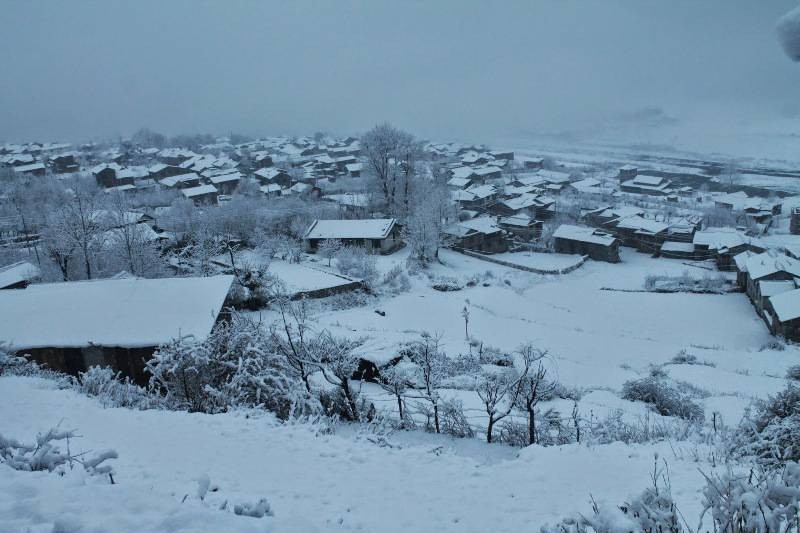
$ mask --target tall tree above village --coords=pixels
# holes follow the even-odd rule
[[[391,213],[403,217],[408,213],[412,182],[417,170],[417,164],[422,157],[421,143],[412,134],[396,128],[388,123],[384,123],[376,126],[362,136],[361,141],[361,147],[369,168],[377,181],[378,186]]]
[[[97,238],[104,229],[102,222],[97,215],[98,200],[96,187],[91,183],[84,180],[76,180],[72,183],[71,192],[71,198],[61,207],[53,212],[47,223],[52,226],[54,239],[62,239],[68,244],[72,245],[82,260],[86,279],[93,279],[93,270],[92,266],[95,250],[99,242]]]
[[[777,30],[779,40],[786,54],[794,61],[800,61],[800,5],[787,13],[778,21]]]
[[[443,227],[446,222],[455,215],[453,206],[449,201],[449,194],[445,183],[438,180],[425,177],[417,176],[414,180],[409,196],[410,202],[404,230],[404,235],[410,247],[410,258],[418,262],[423,266],[438,260],[439,249],[444,243]]]

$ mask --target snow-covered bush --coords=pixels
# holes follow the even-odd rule
[[[786,372],[786,378],[790,380],[796,381],[800,381],[800,365],[795,365],[788,368]]]
[[[261,498],[257,503],[243,503],[234,505],[234,514],[256,518],[261,518],[265,516],[275,516],[267,499]]]
[[[431,287],[435,290],[443,292],[452,292],[461,290],[463,287],[460,281],[453,277],[444,276],[440,276],[432,281]]]
[[[644,287],[646,291],[659,292],[689,292],[712,293],[723,293],[731,290],[731,283],[728,279],[721,275],[714,277],[707,276],[702,278],[692,278],[686,271],[680,276],[656,275],[651,274],[645,277]]]
[[[460,438],[470,437],[474,437],[475,433],[464,413],[463,403],[456,399],[442,400],[439,405],[440,427],[440,432]]]
[[[588,441],[599,444],[608,444],[614,442],[622,442],[626,444],[639,443],[646,443],[668,439],[678,441],[687,440],[697,428],[696,422],[673,419],[655,420],[648,415],[637,417],[631,420],[626,420],[624,412],[620,409],[616,409],[603,419],[591,421],[585,429]]]
[[[346,246],[337,252],[335,256],[337,267],[342,274],[362,280],[368,288],[372,288],[378,280],[379,276],[376,264],[376,257],[372,254],[368,253],[363,247],[351,246]]]
[[[705,366],[716,367],[715,363],[708,361],[702,361],[698,360],[697,356],[688,352],[686,349],[681,349],[670,361],[671,364],[701,365]]]
[[[410,281],[404,269],[400,265],[396,265],[385,273],[382,280],[382,287],[390,292],[395,294],[408,291],[410,288]]]
[[[759,351],[784,351],[786,348],[786,343],[779,339],[772,339],[762,345],[759,349]]]
[[[75,382],[74,377],[49,369],[40,365],[36,362],[25,357],[10,354],[0,348],[0,375],[8,375],[32,377],[38,377],[51,380],[55,382],[59,388],[69,388],[74,386]]]
[[[81,392],[97,398],[106,406],[122,407],[140,409],[148,409],[162,407],[163,399],[156,393],[132,383],[128,377],[123,378],[120,373],[116,373],[111,369],[107,367],[92,366],[85,372],[79,373],[77,389]]]
[[[510,420],[506,420],[499,427],[497,440],[508,445],[521,448],[529,445],[529,438],[528,425]]]
[[[703,408],[692,400],[687,393],[681,391],[679,387],[664,377],[652,375],[641,379],[627,381],[623,385],[622,398],[632,401],[640,401],[651,405],[660,414],[666,416],[674,416],[689,420],[703,421],[704,415]]]
[[[68,441],[77,437],[76,430],[63,430],[56,426],[43,433],[38,433],[34,443],[28,444],[0,435],[0,462],[16,470],[27,471],[61,471],[65,468],[80,465],[91,474],[105,475],[112,472],[111,466],[103,463],[107,460],[117,458],[117,453],[112,450],[102,451],[89,456],[82,454],[74,454],[69,451]],[[61,441],[67,441],[66,449],[62,449]]]
[[[277,278],[270,272],[266,266],[261,267],[237,269],[237,277],[232,287],[227,301],[229,305],[237,309],[257,310],[264,308],[275,294],[283,292],[283,288]]]
[[[796,462],[788,462],[780,472],[769,472],[758,476],[752,471],[746,475],[737,475],[730,471],[722,475],[706,476],[707,485],[703,490],[704,511],[701,519],[710,512],[715,531],[728,532],[800,532],[800,465]]]
[[[325,304],[332,310],[336,311],[345,310],[368,305],[371,300],[371,296],[363,290],[355,290],[332,295],[325,299]]]
[[[592,514],[571,516],[554,525],[546,525],[539,531],[547,533],[680,533],[684,531],[680,514],[674,502],[668,477],[665,472],[666,467],[658,468],[658,457],[652,475],[653,485],[628,502],[618,506],[602,505],[593,500]]]
[[[759,464],[768,468],[780,468],[786,461],[800,461],[800,387],[790,382],[786,389],[763,401],[758,401],[751,412],[744,418],[733,440],[731,448],[733,455],[753,456]]]
[[[222,412],[236,406],[259,407],[271,411],[284,420],[294,415],[306,415],[317,411],[318,403],[305,388],[300,377],[277,352],[271,338],[257,322],[234,313],[230,320],[217,325],[210,336],[204,342],[193,342],[186,339],[178,339],[160,347],[146,366],[151,375],[151,386],[162,389],[166,395],[166,401],[175,408],[210,413]]]

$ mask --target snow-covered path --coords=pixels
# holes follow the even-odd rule
[[[100,531],[202,531],[207,530],[256,531],[268,525],[279,531],[505,531],[534,530],[573,511],[590,511],[590,496],[618,504],[647,486],[655,452],[668,460],[674,496],[686,516],[696,516],[702,479],[690,451],[677,446],[674,454],[669,444],[630,447],[619,444],[591,448],[575,445],[555,448],[528,448],[508,460],[508,448],[480,444],[488,457],[499,453],[499,460],[482,461],[473,441],[465,454],[461,442],[442,439],[443,453],[433,453],[436,441],[426,435],[404,434],[396,439],[399,447],[382,447],[345,429],[340,435],[316,435],[306,426],[277,426],[267,417],[248,417],[243,413],[211,415],[104,408],[94,400],[70,391],[53,390],[52,383],[36,379],[0,377],[0,433],[25,440],[63,420],[62,427],[77,428],[83,437],[72,443],[72,450],[115,448],[121,457],[115,462],[117,485],[84,484],[70,476],[12,472],[0,464],[0,531],[17,531],[35,525],[30,531],[50,531],[55,520],[67,515],[72,524],[98,525]],[[255,501],[262,496],[271,500],[276,519],[245,518],[214,509],[223,502]],[[206,497],[212,508],[205,508],[194,497],[197,477],[206,473],[221,490]]]

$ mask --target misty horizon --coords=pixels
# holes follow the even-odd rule
[[[495,6],[479,3],[235,3],[189,2],[85,3],[6,3],[3,48],[10,51],[0,61],[8,78],[0,91],[0,138],[6,141],[59,140],[73,141],[128,136],[143,126],[170,135],[190,133],[265,135],[314,133],[356,134],[387,120],[424,137],[482,141],[531,135],[604,136],[632,132],[647,139],[649,132],[671,127],[671,138],[712,138],[738,128],[798,120],[800,105],[796,97],[800,71],[781,51],[774,34],[777,18],[797,4],[793,0],[762,2],[635,2],[622,0],[600,4],[518,2]]]

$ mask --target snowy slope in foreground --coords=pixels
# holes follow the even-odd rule
[[[212,415],[102,408],[97,402],[70,391],[55,390],[51,383],[39,379],[0,377],[0,417],[2,434],[30,441],[36,433],[63,420],[62,427],[78,428],[82,438],[72,442],[72,450],[115,448],[120,454],[115,463],[116,486],[71,474],[67,476],[12,471],[0,464],[0,531],[350,531],[532,531],[573,511],[590,512],[590,496],[618,504],[647,487],[655,451],[668,460],[674,497],[686,516],[697,516],[702,479],[697,467],[709,470],[702,447],[662,444],[651,446],[572,446],[524,449],[515,458],[508,448],[410,433],[387,437],[394,447],[380,447],[347,427],[337,435],[317,435],[307,426],[276,426],[269,417],[247,417],[242,413]],[[235,503],[256,501],[263,496],[270,500],[276,517],[256,519],[216,510],[225,500]],[[208,494],[206,507],[195,497],[197,477],[207,474],[220,491]],[[442,453],[432,453],[438,444],[445,446]]]

